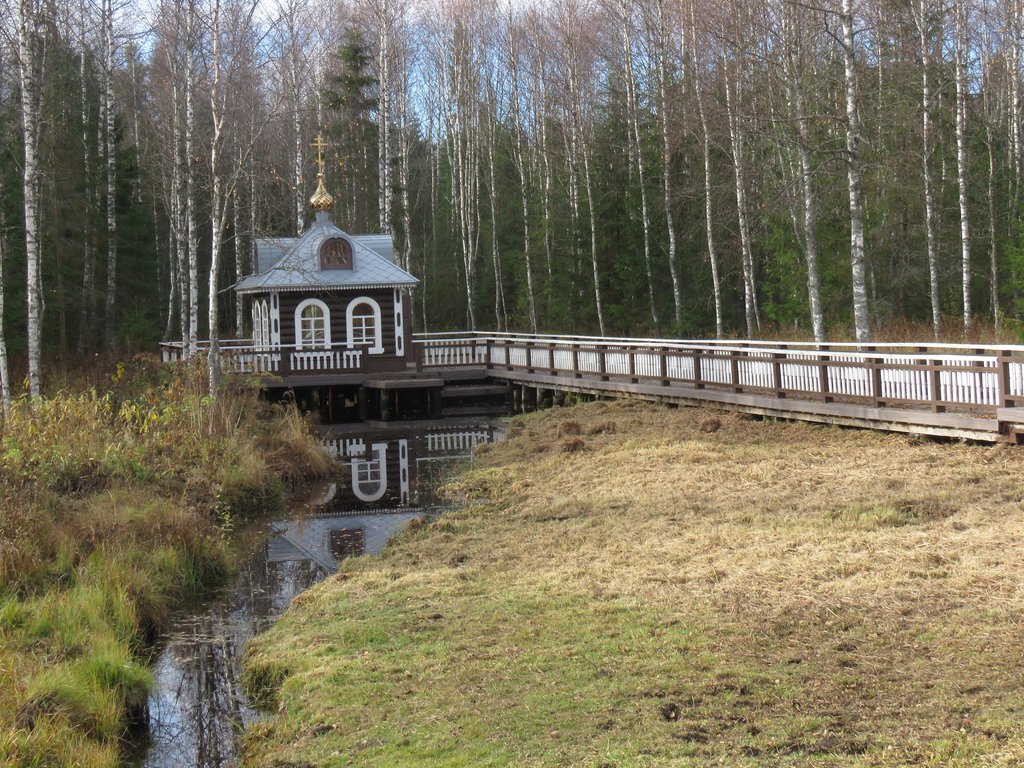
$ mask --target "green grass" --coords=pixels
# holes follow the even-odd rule
[[[279,507],[286,482],[326,469],[326,461],[297,414],[261,404],[252,390],[226,390],[213,402],[203,391],[203,370],[198,367],[164,368],[143,357],[121,366],[100,385],[51,393],[34,404],[20,399],[9,417],[0,421],[0,658],[0,765],[16,767],[69,766],[103,768],[119,765],[121,739],[144,712],[152,679],[143,661],[148,641],[166,627],[173,606],[196,592],[220,583],[232,568],[226,535],[237,520]]]
[[[462,505],[438,522],[401,537],[380,556],[347,561],[338,575],[300,597],[277,625],[250,645],[246,686],[274,715],[245,735],[246,765],[261,767],[356,766],[819,766],[1018,765],[1024,757],[1024,690],[1019,683],[1024,654],[1017,634],[1024,556],[1020,543],[1019,479],[1024,461],[1018,449],[920,443],[894,436],[790,424],[768,424],[720,414],[717,431],[705,430],[706,411],[599,403],[515,419],[508,442],[481,451],[475,467],[447,489]],[[562,452],[566,434],[583,440],[582,451]]]

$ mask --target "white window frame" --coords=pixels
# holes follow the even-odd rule
[[[324,302],[318,299],[306,299],[297,306],[295,312],[295,329],[296,349],[326,349],[331,347],[331,329],[330,310]],[[324,329],[324,340],[322,345],[314,343],[304,345],[303,338],[303,312],[310,307],[316,307],[320,309],[323,315]]]
[[[365,347],[367,343],[364,339],[358,343],[355,340],[355,309],[365,303],[371,308],[374,325],[373,341],[367,350],[369,354],[383,354],[384,350],[382,332],[382,315],[379,303],[369,297],[358,297],[349,302],[346,311],[347,348]]]
[[[259,301],[254,301],[252,305],[253,339],[253,344],[255,348],[262,349],[262,339],[261,334],[262,330],[261,321],[261,310]]]
[[[268,303],[266,299],[260,301],[261,313],[260,319],[261,339],[261,348],[265,349],[269,348],[271,344],[270,331],[270,321]]]

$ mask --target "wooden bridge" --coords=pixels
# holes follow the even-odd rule
[[[227,342],[222,349],[225,371],[264,374],[270,386],[306,386],[371,383],[383,387],[410,388],[431,383],[485,378],[539,390],[586,393],[600,396],[631,397],[687,405],[708,405],[766,416],[918,434],[1019,443],[1024,441],[1024,346],[905,344],[864,345],[758,341],[693,341],[489,333],[422,333],[413,338],[414,353],[403,369],[383,373],[366,369],[367,359],[342,346],[324,350],[258,349],[247,341]],[[180,359],[183,351],[179,343],[161,345],[164,360]]]

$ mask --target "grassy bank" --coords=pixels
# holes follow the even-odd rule
[[[1024,647],[1019,630],[1024,588],[1023,452],[1018,448],[935,444],[898,436],[797,424],[768,423],[692,409],[670,410],[647,405],[595,403],[518,418],[510,440],[481,454],[475,467],[448,490],[465,501],[460,510],[403,537],[380,557],[347,561],[339,575],[301,597],[276,627],[253,643],[248,662],[249,685],[278,715],[246,736],[248,766],[414,766],[1019,765],[1024,758]]]
[[[326,468],[298,415],[259,403],[254,390],[227,390],[214,403],[205,394],[202,368],[164,368],[147,356],[114,367],[101,379],[78,376],[31,407],[21,400],[0,427],[0,764],[6,766],[75,766],[97,768],[118,765],[121,741],[133,720],[143,713],[151,677],[140,655],[149,639],[166,626],[170,610],[181,599],[223,579],[230,566],[224,534],[239,517],[279,506],[287,481]]]

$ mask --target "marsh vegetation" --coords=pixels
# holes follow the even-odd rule
[[[166,627],[171,610],[180,601],[221,581],[232,568],[225,535],[241,518],[279,507],[288,482],[326,470],[327,461],[311,438],[298,413],[260,403],[255,390],[238,387],[211,400],[200,366],[163,367],[144,355],[91,378],[79,374],[57,381],[50,393],[34,401],[18,400],[0,428],[0,764],[11,766],[74,765],[89,768],[118,765],[126,733],[143,719],[151,677],[144,658],[148,643]]]

